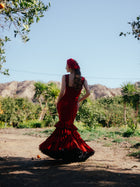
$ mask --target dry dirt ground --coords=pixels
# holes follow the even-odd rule
[[[97,152],[85,162],[67,164],[62,161],[58,160],[54,160],[42,154],[38,149],[39,144],[47,138],[45,137],[26,135],[32,131],[39,131],[39,129],[0,129],[0,187],[12,187],[14,186],[19,187],[23,186],[36,187],[57,187],[61,186],[74,187],[83,187],[106,186],[115,186],[119,187],[123,186],[127,187],[140,186],[140,160],[132,157],[127,156],[130,149],[126,146],[121,146],[118,144],[114,144],[111,146],[105,147],[103,142],[97,141],[91,141],[87,143]],[[41,156],[41,158],[37,158],[37,154]]]

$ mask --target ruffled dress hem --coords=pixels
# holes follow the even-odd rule
[[[77,127],[73,124],[68,123],[70,122],[65,123],[60,121],[55,125],[56,128],[54,132],[52,133],[50,137],[46,139],[43,143],[39,145],[39,148],[41,152],[55,159],[61,159],[67,162],[81,162],[86,160],[96,152],[86,144],[84,140],[80,137],[80,135],[77,131]]]

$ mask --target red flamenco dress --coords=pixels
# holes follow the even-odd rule
[[[55,126],[56,128],[52,134],[42,143],[39,146],[40,151],[45,154],[55,159],[61,159],[68,162],[77,162],[84,161],[88,158],[94,154],[94,150],[86,144],[84,140],[80,137],[80,135],[77,131],[76,127],[73,123],[76,116],[77,110],[77,104],[78,98],[81,92],[81,90],[77,90],[73,87],[69,87],[68,82],[69,84],[69,74],[65,75],[66,85],[66,90],[64,95],[59,102],[57,106],[59,117],[59,122],[57,122]],[[82,84],[84,81],[84,77],[82,77]]]

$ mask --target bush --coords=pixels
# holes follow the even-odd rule
[[[19,98],[12,98],[8,97],[6,98],[1,98],[0,100],[1,106],[1,110],[3,111],[0,115],[0,121],[2,121],[9,124],[9,125],[13,125],[13,127],[18,127],[19,124],[24,122],[25,121],[30,120],[34,120],[38,118],[38,116],[40,109],[39,105],[33,103],[29,101],[27,100],[29,99]]]
[[[1,122],[0,120],[0,128],[2,128],[11,127],[11,126],[4,122]]]
[[[124,108],[121,96],[117,96],[115,97],[101,98],[93,101],[89,98],[84,101],[81,105],[77,114],[76,119],[78,121],[80,121],[86,124],[90,127],[94,127],[98,125],[100,126],[107,127],[120,126],[124,125]],[[134,109],[130,106],[129,105],[126,107],[127,111],[127,122],[129,127],[133,129],[134,129],[134,122],[135,118],[134,113]]]
[[[98,121],[95,119],[99,116],[97,115],[101,115],[99,113],[94,111],[93,108],[93,103],[89,98],[85,100],[79,108],[78,112],[77,113],[76,120],[79,121],[80,121],[86,124],[90,127],[92,127],[98,125]]]
[[[44,122],[45,122],[45,126],[48,127],[54,126],[55,121],[51,115],[45,115]]]
[[[36,120],[33,120],[25,122],[19,124],[17,127],[18,128],[39,128],[44,127],[44,122],[40,122]]]
[[[134,130],[133,130],[130,128],[129,128],[123,133],[123,137],[129,137],[133,135],[134,135]]]

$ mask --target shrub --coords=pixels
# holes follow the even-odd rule
[[[42,122],[35,120],[30,120],[32,121],[27,121],[19,124],[17,127],[18,128],[39,128],[44,127],[44,123],[42,120]]]
[[[26,99],[22,98],[12,98],[9,97],[5,98],[1,98],[0,100],[1,104],[1,108],[3,112],[3,113],[0,114],[0,121],[2,121],[9,124],[9,125],[13,125],[13,127],[18,127],[19,124],[24,122],[24,121],[37,119],[38,117],[39,105],[35,104],[31,102]]]
[[[80,121],[86,124],[90,127],[94,127],[98,125],[100,125],[104,127],[121,126],[124,125],[124,115],[123,117],[124,111],[123,113],[124,109],[123,104],[121,96],[115,96],[117,97],[113,97],[101,98],[93,101],[89,98],[84,101],[81,105],[77,114],[76,119],[78,121]],[[127,122],[129,127],[133,129],[136,127],[132,124],[136,124],[135,123],[134,109],[129,105],[126,107],[127,113]]]
[[[133,135],[134,134],[134,130],[133,130],[130,128],[129,128],[123,133],[123,137],[129,137]]]
[[[51,115],[45,115],[44,121],[45,123],[46,128],[48,125],[50,127],[54,125],[55,121]]]

